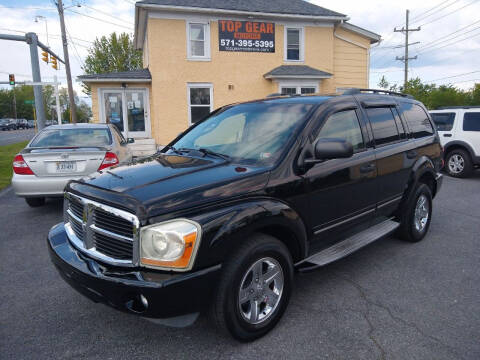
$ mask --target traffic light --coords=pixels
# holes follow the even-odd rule
[[[49,62],[49,55],[47,51],[42,51],[42,60],[48,64]]]
[[[51,57],[52,68],[55,68],[53,69],[58,70],[58,65],[56,57],[52,56]]]
[[[15,75],[13,74],[9,74],[9,81],[10,85],[15,85]]]

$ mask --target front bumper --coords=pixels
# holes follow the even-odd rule
[[[71,180],[77,180],[83,177],[81,176],[74,177],[70,176],[62,176],[40,177],[33,175],[19,175],[14,173],[12,179],[12,186],[17,196],[28,197],[53,196],[63,196],[64,189],[67,183]]]
[[[207,307],[220,274],[220,265],[195,272],[187,273],[178,273],[159,271],[155,271],[148,269],[127,269],[108,266],[86,257],[71,246],[67,238],[63,223],[59,223],[51,229],[48,236],[48,245],[50,257],[63,279],[75,289],[95,302],[101,302],[125,312],[134,313],[145,317],[158,318],[169,318],[198,312]]]

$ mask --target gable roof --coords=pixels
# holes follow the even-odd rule
[[[88,74],[82,75],[77,77],[78,80],[86,82],[151,82],[151,75],[149,69],[142,69],[123,72],[116,72],[96,74]]]
[[[322,16],[345,17],[345,15],[319,6],[315,5],[303,0],[216,0],[143,0],[136,3],[137,6],[143,4],[181,7],[194,8],[219,9],[225,10],[251,12],[267,13],[290,14],[312,16]]]
[[[264,78],[269,79],[281,79],[296,78],[294,79],[303,78],[318,79],[325,78],[329,78],[333,75],[327,72],[316,69],[309,66],[303,65],[284,65],[277,67],[265,74],[264,73]]]

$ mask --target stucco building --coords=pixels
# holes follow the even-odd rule
[[[344,87],[368,87],[370,46],[380,40],[380,35],[348,23],[348,16],[299,0],[248,0],[244,1],[224,0],[146,0],[135,3],[135,46],[143,51],[144,70],[119,73],[84,75],[78,78],[91,86],[94,121],[115,123],[127,136],[137,138],[137,151],[150,152],[154,146],[166,144],[193,123],[199,120],[216,108],[230,103],[264,97],[273,93],[293,94],[328,93]]]

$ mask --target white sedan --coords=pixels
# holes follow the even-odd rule
[[[35,207],[42,206],[45,202],[45,197],[63,196],[63,190],[68,181],[76,179],[118,164],[130,162],[132,158],[132,154],[127,144],[133,142],[133,138],[126,140],[115,126],[110,124],[69,124],[67,125],[52,125],[39,132],[21,152],[15,156],[13,163],[13,170],[12,185],[17,196],[24,197],[28,205]]]

